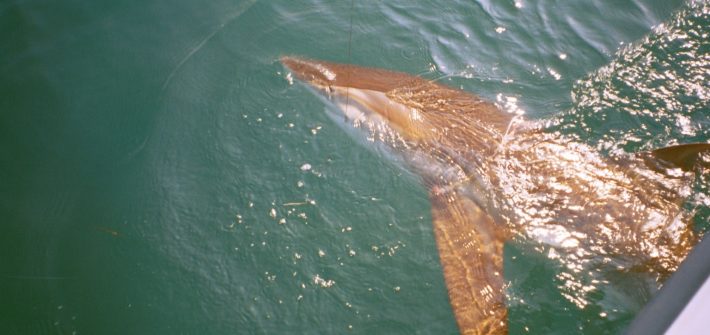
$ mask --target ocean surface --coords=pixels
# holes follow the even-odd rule
[[[324,103],[301,83],[292,81],[278,60],[284,54],[405,71],[473,92],[529,119],[549,119],[552,127],[609,154],[653,149],[672,144],[710,140],[710,5],[708,1],[651,0],[644,1],[460,0],[324,1],[320,0],[112,1],[56,1],[8,0],[0,2],[0,334],[453,334],[457,332],[435,246],[427,191],[397,164],[361,145],[327,118]],[[643,305],[598,288],[595,300],[581,307],[559,292],[558,265],[531,247],[506,245],[505,277],[509,282],[511,334],[613,334],[622,332]],[[699,177],[686,205],[701,232],[710,226],[710,176]]]

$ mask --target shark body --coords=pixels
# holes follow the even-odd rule
[[[547,132],[542,125],[499,110],[495,105],[470,93],[400,72],[284,56],[281,61],[296,77],[323,92],[339,105],[342,118],[353,128],[358,129],[369,142],[380,144],[404,162],[404,166],[419,177],[428,189],[435,235],[450,301],[460,332],[466,334],[495,334],[507,332],[507,313],[503,272],[503,244],[511,238],[538,241],[550,246],[571,271],[569,298],[584,307],[584,290],[576,289],[603,277],[575,275],[608,267],[618,270],[643,272],[661,280],[673,272],[698,239],[692,228],[689,215],[680,207],[691,191],[690,185],[702,162],[699,155],[710,150],[710,144],[700,143],[684,145],[621,157],[602,157],[595,149],[559,134]]]

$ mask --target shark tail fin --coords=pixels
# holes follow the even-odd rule
[[[691,171],[699,161],[699,157],[701,154],[706,153],[710,154],[710,143],[691,143],[689,144],[675,145],[651,151],[651,156],[668,164],[674,167],[679,168],[685,171]],[[701,164],[708,165],[708,162],[700,161]]]

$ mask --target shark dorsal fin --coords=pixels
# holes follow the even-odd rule
[[[710,153],[710,143],[693,143],[689,144],[675,145],[651,151],[651,156],[672,165],[685,171],[691,171],[698,160],[698,156],[703,153]]]

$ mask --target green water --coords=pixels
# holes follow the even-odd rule
[[[302,84],[290,84],[277,57],[287,54],[394,69],[440,80],[498,102],[512,101],[532,119],[555,117],[561,130],[606,152],[642,150],[677,142],[710,141],[710,10],[707,2],[659,1],[354,1],[270,1],[7,1],[0,4],[0,334],[281,334],[285,333],[436,334],[456,333],[432,233],[427,195],[417,180],[390,161],[357,143],[328,119],[323,103]],[[509,244],[506,251],[506,277],[511,283],[510,333],[619,333],[642,306],[622,300],[617,307],[606,304],[613,292],[598,292],[596,301],[583,309],[564,299],[555,283],[556,265],[532,250]],[[701,229],[708,225],[708,177],[699,179],[687,208],[699,211],[695,219]]]

